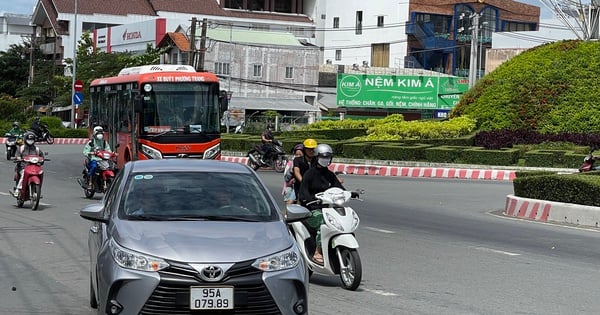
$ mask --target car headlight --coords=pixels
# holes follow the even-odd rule
[[[342,232],[344,232],[344,229],[342,225],[338,222],[336,218],[331,215],[327,213],[325,213],[325,218],[329,224],[336,228],[338,230]]]
[[[142,145],[141,148],[142,153],[143,153],[147,156],[152,159],[162,159],[162,155],[160,151],[157,150],[146,145]]]
[[[219,154],[220,150],[220,144],[218,144],[206,150],[204,153],[203,159],[215,159],[215,157]]]
[[[168,263],[162,259],[147,255],[142,254],[125,248],[119,245],[114,241],[114,240],[110,240],[110,248],[114,261],[120,266],[124,268],[142,271],[146,271],[155,272],[169,267]]]
[[[277,271],[294,268],[298,265],[300,257],[296,246],[295,245],[288,249],[283,251],[272,255],[256,259],[252,266],[260,270],[269,272],[273,271]]]

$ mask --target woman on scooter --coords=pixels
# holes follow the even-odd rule
[[[306,219],[308,224],[317,231],[316,236],[316,250],[313,256],[313,261],[323,265],[323,260],[321,244],[321,236],[320,227],[324,222],[322,213],[319,204],[312,202],[316,200],[315,194],[322,192],[332,187],[336,187],[345,190],[335,173],[331,171],[328,167],[332,162],[333,154],[332,148],[326,144],[318,144],[314,150],[314,154],[316,161],[315,167],[311,167],[304,173],[298,194],[298,199],[302,205],[312,210],[312,216]]]
[[[23,157],[30,155],[37,155],[44,158],[43,152],[35,145],[35,141],[36,137],[33,133],[27,132],[24,136],[24,144],[20,147],[18,149],[16,153],[16,161],[18,161],[15,170],[17,172],[19,179],[17,186],[15,188],[13,193],[15,197],[19,197],[19,192],[22,187],[24,166]]]

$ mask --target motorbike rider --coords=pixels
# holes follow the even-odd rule
[[[273,125],[269,123],[270,124],[267,124],[266,128],[261,135],[261,140],[263,144],[261,150],[262,148],[263,154],[262,159],[263,165],[264,163],[270,160],[271,150],[272,144],[274,140],[273,129]]]
[[[40,136],[41,138],[42,133],[40,125],[40,116],[36,116],[30,126],[30,128],[35,134]]]
[[[295,157],[293,161],[294,186],[294,190],[296,194],[296,197],[298,197],[298,193],[300,189],[301,181],[302,183],[304,173],[313,165],[314,157],[314,151],[317,146],[317,140],[310,138],[308,138],[303,141],[303,156]]]
[[[88,189],[93,189],[93,175],[95,170],[97,166],[97,162],[101,159],[95,156],[94,154],[97,149],[112,152],[111,148],[109,144],[104,138],[104,131],[101,126],[97,126],[93,128],[93,132],[92,139],[85,145],[83,150],[83,154],[87,159],[88,175],[87,179]]]
[[[282,194],[284,197],[284,202],[287,204],[291,204],[295,203],[297,199],[296,196],[296,190],[294,189],[294,185],[296,181],[293,171],[293,160],[288,161],[284,170],[284,180]],[[292,149],[291,153],[294,155],[294,159],[298,157],[302,157],[304,154],[304,145],[300,143],[300,144],[295,145]]]
[[[23,157],[30,155],[37,155],[44,158],[43,152],[35,145],[35,141],[36,137],[33,133],[27,132],[24,136],[24,145],[20,146],[16,154],[16,161],[18,161],[15,170],[18,175],[19,179],[17,186],[15,188],[13,193],[15,197],[19,197],[19,192],[22,187],[24,168],[24,164]]]
[[[298,199],[301,205],[311,209],[311,216],[305,220],[312,228],[316,229],[316,249],[313,257],[313,261],[323,265],[323,260],[321,244],[321,236],[320,227],[324,222],[322,212],[318,203],[313,203],[316,199],[315,194],[322,192],[332,187],[336,187],[345,190],[344,186],[340,182],[335,173],[328,168],[332,161],[333,153],[331,146],[324,144],[318,144],[314,150],[314,154],[316,162],[314,167],[309,168],[304,174],[298,193]]]
[[[19,136],[23,135],[23,131],[20,127],[20,123],[18,121],[14,121],[12,125],[12,130],[11,128],[8,132],[8,134],[13,135],[18,137]]]

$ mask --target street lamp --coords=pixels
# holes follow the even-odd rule
[[[479,61],[477,69],[478,73],[478,74],[477,78],[480,79],[481,77],[480,68],[482,67],[483,59],[483,44],[484,36],[486,33],[486,28],[489,23],[488,21],[483,21],[482,24],[481,31],[481,35],[479,39]],[[483,65],[483,68],[485,68],[485,65]]]

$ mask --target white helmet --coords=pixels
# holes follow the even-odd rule
[[[315,149],[314,152],[318,164],[323,167],[327,167],[331,164],[333,156],[333,152],[332,147],[326,144],[318,144]]]
[[[93,137],[99,140],[102,140],[104,135],[104,131],[102,127],[101,126],[97,126],[93,128]]]

